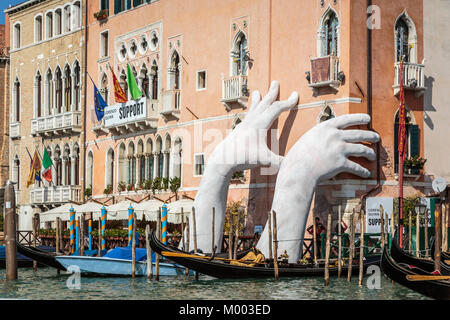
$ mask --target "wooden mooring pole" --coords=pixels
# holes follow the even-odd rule
[[[231,209],[228,214],[229,229],[228,232],[228,255],[229,259],[232,259],[233,257],[233,234],[234,236],[233,229],[233,215],[231,211]]]
[[[352,266],[354,250],[355,229],[354,222],[355,208],[354,210],[353,208],[353,212],[350,218],[350,244],[348,262],[348,270],[347,281],[349,282],[351,281],[352,271]]]
[[[330,256],[331,236],[331,215],[332,214],[328,213],[327,226],[326,250],[325,263],[325,270],[324,274],[325,286],[328,286],[329,284],[329,262]]]
[[[380,224],[381,242],[381,247],[384,248],[385,242],[384,224],[384,210],[382,205],[380,203]]]
[[[273,209],[272,213],[273,219],[273,245],[274,263],[275,279],[276,281],[279,279],[278,260],[277,255],[278,249],[277,230],[277,224],[276,213]]]
[[[189,221],[189,217],[186,217],[186,249],[185,247],[186,252],[189,252],[190,240],[190,230]],[[187,267],[185,270],[185,275],[189,275],[189,270]]]
[[[425,215],[424,220],[425,218],[424,225],[424,244],[425,258],[428,258],[429,256],[429,246],[428,229],[428,210],[425,210]]]
[[[181,245],[182,251],[185,251],[185,223],[183,207],[181,207]]]
[[[316,224],[314,214],[313,216],[313,249],[314,255],[313,253],[314,264],[317,265],[317,241],[316,228]]]
[[[157,237],[161,242],[161,208],[158,209],[157,222]],[[158,282],[159,280],[159,265],[160,257],[158,253],[156,253],[155,270],[155,278]]]
[[[56,236],[56,247],[55,249],[56,253],[60,252],[60,232],[59,217],[57,217],[55,223],[56,233],[55,238]]]
[[[152,256],[152,251],[149,242],[150,229],[150,225],[148,224],[147,223],[145,231],[146,243],[147,264],[147,278],[150,279],[152,278],[153,274],[153,270],[152,263],[153,265]]]
[[[33,235],[33,247],[37,248],[36,247],[37,243],[37,235],[38,229],[37,222],[38,224],[37,214],[34,214],[32,219]],[[33,260],[33,271],[36,272],[37,272],[37,261],[35,260]]]
[[[133,209],[133,218],[132,241],[132,278],[135,278],[136,266],[136,215]]]
[[[272,239],[272,223],[271,212],[269,209],[268,214],[268,229],[269,249],[269,260],[270,262],[273,258],[272,249],[273,244]]]
[[[448,205],[447,205],[444,203],[442,203],[442,251],[447,252],[448,250]]]
[[[411,253],[412,253],[412,213],[413,212],[409,211],[408,224],[408,252]]]
[[[214,256],[215,250],[215,209],[213,206],[212,211],[212,226],[211,243],[211,256]]]
[[[85,237],[84,237],[85,219],[85,213],[82,213],[80,219],[80,244],[79,246],[80,250],[79,254],[82,256],[84,256],[84,241]]]
[[[192,207],[192,215],[193,233],[193,237],[194,253],[197,254],[197,237],[196,224],[195,209],[196,208]]]
[[[17,238],[16,213],[15,192],[14,187],[11,181],[8,182],[5,188],[4,197],[5,222],[4,237],[5,241],[6,275],[6,280],[17,280],[18,276],[17,269]]]
[[[441,227],[441,223],[442,213],[441,215],[442,204],[440,205],[436,205],[435,208],[435,244],[434,265],[434,269],[439,271],[441,270],[440,266],[441,258],[441,231],[442,233]]]
[[[239,237],[241,214],[242,213],[240,209],[238,212],[238,218],[236,223],[234,243],[234,248],[233,259],[237,260],[237,252],[239,248]]]
[[[342,270],[342,211],[341,213],[342,207],[341,209],[341,204],[339,204],[338,209],[338,254],[338,278],[342,277],[341,276]]]
[[[416,242],[415,240],[416,248],[416,257],[420,257],[420,217],[419,213],[416,213]]]
[[[359,263],[359,283],[358,281],[359,286],[362,286],[363,278],[364,264],[363,266],[364,260],[364,244],[365,220],[365,215],[364,210],[361,210],[360,215],[360,242]]]
[[[101,230],[101,217],[99,217],[98,224],[98,256],[101,257],[101,245],[102,241]]]

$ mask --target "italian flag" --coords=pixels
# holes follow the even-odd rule
[[[52,163],[51,159],[47,152],[47,150],[45,147],[44,150],[42,164],[43,168],[42,172],[42,176],[49,182],[53,181],[52,180],[52,175],[51,171]]]

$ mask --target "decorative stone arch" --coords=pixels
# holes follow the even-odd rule
[[[151,137],[149,137],[146,139],[145,148],[145,153],[147,153],[148,154],[153,152],[153,141]]]
[[[17,49],[21,47],[22,36],[21,23],[22,22],[18,21],[14,23],[12,28],[13,32],[13,36],[12,41],[13,45],[12,47],[13,49]]]
[[[34,22],[34,41],[35,43],[44,40],[44,18],[42,13],[39,13],[35,15],[33,20]]]
[[[86,160],[86,186],[92,190],[93,182],[94,162],[94,154],[92,150],[93,149],[89,149],[87,153]]]
[[[150,86],[149,71],[145,62],[143,62],[140,67],[137,79],[138,81],[138,85],[145,96],[145,97],[149,98],[150,96],[150,92],[149,90]]]
[[[163,147],[163,151],[168,152],[170,151],[172,146],[171,143],[172,140],[171,139],[170,133],[166,132],[165,136],[164,134]]]
[[[118,174],[118,181],[121,182],[128,180],[127,173],[127,168],[126,166],[127,162],[126,147],[124,142],[122,142],[119,146],[118,151],[119,149],[118,156],[118,169],[119,167]]]
[[[54,95],[53,78],[53,74],[52,70],[50,66],[48,66],[44,77],[44,112],[45,115],[51,115],[53,111],[54,101],[53,102]]]
[[[134,185],[136,182],[136,147],[134,141],[130,141],[128,144],[127,150],[128,170],[128,184],[130,184]]]
[[[181,67],[182,69],[181,57],[178,51],[174,48],[171,53],[170,56],[170,62],[168,70],[168,87],[170,90],[173,89],[180,89],[181,87]]]
[[[159,68],[158,63],[156,59],[153,59],[149,72],[149,78],[151,90],[151,98],[157,100],[159,96],[159,83],[160,79],[159,74]]]
[[[172,176],[177,177],[181,179],[182,177],[183,149],[183,141],[181,137],[180,136],[176,136],[174,140],[174,141],[172,149],[172,159],[173,157],[172,166]]]
[[[54,35],[54,10],[49,10],[45,12],[45,38],[47,39],[51,39]]]
[[[394,25],[394,39],[395,61],[399,63],[399,49],[398,44],[400,40],[399,35],[397,28],[401,24],[402,20],[407,27],[408,37],[407,41],[408,41],[409,52],[408,55],[407,62],[413,63],[417,63],[417,43],[418,39],[417,34],[416,27],[411,17],[410,17],[407,12],[405,8],[402,13],[396,18]]]
[[[248,62],[243,59],[249,53],[248,38],[246,34],[243,30],[239,29],[236,33],[233,39],[231,46],[232,48],[230,52],[230,75],[234,76],[242,74],[243,75],[247,75],[248,71]]]
[[[100,92],[105,102],[108,104],[109,88],[108,76],[106,72],[103,71],[101,74],[100,79]]]
[[[122,68],[119,74],[119,78],[118,80],[121,87],[124,92],[124,93],[129,99],[128,94],[128,87],[127,76],[127,72]]]
[[[58,64],[55,69],[53,80],[55,84],[54,86],[55,90],[55,94],[54,95],[55,99],[54,104],[54,108],[56,113],[60,113],[62,108],[63,102],[63,89],[64,91],[63,84],[63,72]]]
[[[43,77],[38,67],[36,74],[34,78],[34,117],[37,118],[42,117],[44,114],[42,107],[42,96],[43,98],[42,91],[42,83]]]
[[[163,147],[162,138],[159,134],[157,136],[156,134],[155,143],[155,152],[162,152],[163,150],[162,151]]]
[[[320,113],[317,120],[317,123],[320,123],[336,117],[336,116],[331,106],[327,104],[325,104]]]
[[[105,163],[105,188],[106,186],[111,185],[114,191],[115,184],[114,181],[115,174],[114,176],[115,166],[115,153],[113,147],[109,147],[107,150],[106,154]]]
[[[327,24],[334,15],[337,20],[337,25],[335,26],[336,38],[336,51],[335,55],[338,56],[340,55],[340,29],[339,16],[336,10],[330,5],[325,10],[322,15],[320,19],[317,34],[317,55],[320,57],[328,55],[327,48],[326,43],[327,45],[327,30],[328,26]]]
[[[21,114],[21,87],[21,83],[18,76],[16,76],[13,85],[13,97],[12,95],[13,104],[12,113],[14,122],[19,122],[21,118],[20,116]]]

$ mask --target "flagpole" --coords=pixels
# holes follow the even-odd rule
[[[405,145],[405,120],[404,99],[403,76],[403,57],[400,57],[400,99],[399,122],[399,129],[400,131],[398,135],[399,143],[399,190],[399,237],[398,241],[400,247],[403,248],[403,168]]]

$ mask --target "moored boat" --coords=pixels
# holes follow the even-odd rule
[[[72,256],[56,256],[55,259],[59,263],[66,269],[72,266],[77,266],[82,274],[94,276],[131,276],[132,274],[131,248],[115,248],[102,257]],[[159,264],[159,275],[164,276],[172,276],[184,274],[186,269],[184,267],[168,261],[161,261]],[[147,272],[146,249],[136,248],[135,276],[147,276]],[[155,261],[156,259],[155,254],[153,254],[153,262],[152,269],[154,275],[156,271]]]
[[[23,252],[19,250],[18,249],[17,256],[17,266],[20,268],[26,268],[33,267],[33,260],[36,260],[38,263],[38,267],[41,267],[45,265],[41,263],[42,262],[35,259],[30,258],[29,255],[23,254]],[[5,246],[0,246],[0,268],[5,268],[6,266],[5,250]],[[53,251],[54,253],[54,248],[52,247],[43,246],[39,246],[35,248],[33,248],[34,250],[50,255]],[[17,245],[20,246],[20,244]]]
[[[434,261],[422,258],[416,257],[406,252],[400,247],[395,239],[392,243],[390,253],[391,257],[398,263],[404,263],[421,269],[427,272],[432,272],[435,270]],[[450,275],[450,266],[444,263],[441,258],[441,269],[440,271],[442,275]]]
[[[438,280],[416,281],[411,281],[407,279],[407,275],[418,275],[431,276],[433,274],[417,267],[404,263],[395,261],[389,252],[386,246],[383,251],[381,262],[381,267],[383,271],[389,278],[398,283],[415,291],[435,299],[450,300],[450,280]]]
[[[226,279],[249,278],[265,278],[274,277],[274,268],[273,263],[261,264],[257,264],[253,266],[247,266],[230,264],[227,260],[218,260],[202,257],[198,257],[163,244],[156,237],[153,231],[150,236],[150,244],[153,250],[159,254],[164,255],[164,252],[172,253],[170,259],[183,266],[202,274],[218,278]],[[304,277],[323,276],[325,267],[316,267],[312,265],[286,264],[281,263],[278,268],[279,272],[279,277]],[[379,265],[380,260],[380,256],[367,257],[364,263],[364,270],[372,265]],[[358,274],[359,270],[359,266],[355,259],[352,270],[352,274]],[[338,271],[337,266],[333,266],[329,268],[329,275],[337,275]],[[348,272],[348,266],[342,266],[342,274]]]

